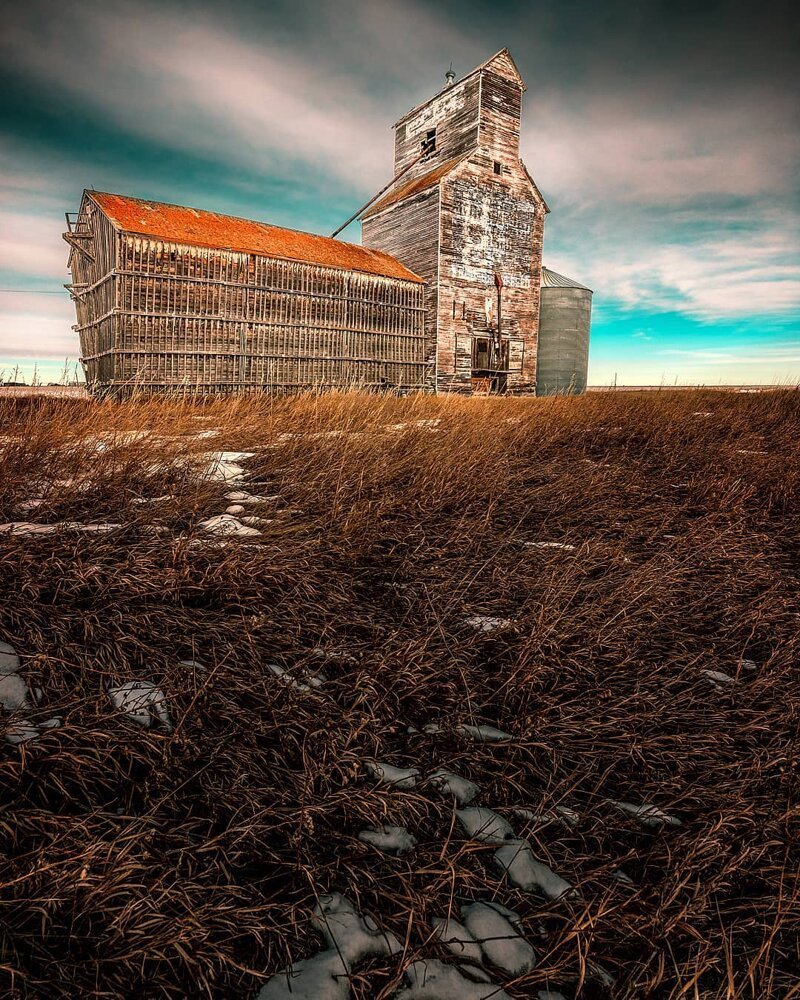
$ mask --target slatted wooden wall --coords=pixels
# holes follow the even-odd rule
[[[78,327],[88,382],[98,391],[126,392],[135,389],[211,392],[282,391],[331,387],[423,388],[431,382],[426,356],[424,322],[424,285],[412,281],[237,252],[181,245],[114,231],[97,209],[92,224],[95,239],[112,242],[92,270],[78,261],[79,251],[70,252],[74,279],[89,282],[89,289],[77,297]]]

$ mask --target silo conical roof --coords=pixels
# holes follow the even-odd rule
[[[561,287],[585,289],[591,291],[588,287],[577,281],[560,274],[543,266],[542,269],[542,287]]]

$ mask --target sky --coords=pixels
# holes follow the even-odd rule
[[[545,231],[545,265],[594,289],[590,384],[800,383],[800,126],[797,55],[800,30],[794,3],[697,0],[555,0],[522,2],[367,0],[262,0],[126,2],[122,0],[16,0],[4,12],[0,37],[0,372],[56,381],[79,354],[73,308],[62,284],[67,280],[64,211],[76,211],[84,187],[224,212],[327,235],[391,178],[393,121],[441,88],[450,62],[460,77],[507,45],[525,79],[521,154],[551,208]],[[341,237],[359,242],[357,222]]]

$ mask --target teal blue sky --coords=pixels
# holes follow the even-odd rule
[[[545,237],[545,263],[596,290],[589,377],[593,384],[800,382],[800,129],[797,104],[797,20],[788,2],[751,5],[731,0],[703,4],[638,2],[416,3],[382,0],[206,3],[30,0],[7,13],[0,49],[0,369],[55,380],[78,349],[65,282],[67,248],[60,238],[65,211],[75,211],[84,186],[192,205],[328,234],[391,176],[391,122],[440,88],[451,60],[459,76],[508,45],[529,87],[524,103],[522,156],[550,205]],[[356,223],[343,236],[359,241]]]

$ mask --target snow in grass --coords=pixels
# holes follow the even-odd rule
[[[284,971],[273,976],[257,995],[256,1000],[347,1000],[352,996],[348,971],[341,957],[335,949],[327,949],[310,958],[295,962]]]
[[[430,775],[429,781],[433,788],[442,794],[448,794],[453,796],[459,806],[467,806],[474,800],[479,793],[479,787],[469,780],[447,769],[440,768]]]
[[[29,535],[47,535],[64,532],[106,533],[122,528],[121,523],[95,522],[85,524],[77,522],[60,522],[53,524],[43,524],[28,522],[8,522],[0,525],[0,532],[16,536]]]
[[[508,994],[500,987],[492,983],[487,975],[473,966],[456,967],[434,959],[427,959],[413,962],[406,971],[404,976],[407,986],[394,994],[395,1000],[511,1000]]]
[[[536,859],[528,842],[520,839],[511,839],[497,850],[494,855],[495,863],[505,875],[510,883],[521,890],[530,892],[539,891],[550,899],[555,899],[568,895],[574,895],[574,891],[570,883],[559,876],[546,865]]]
[[[262,533],[256,528],[245,524],[240,520],[227,514],[214,516],[198,523],[198,527],[207,532],[228,537],[248,537],[257,536]]]
[[[14,745],[31,741],[37,739],[43,730],[60,728],[62,721],[61,717],[56,716],[40,723],[35,723],[30,720],[19,720],[9,724],[6,728],[4,736],[7,743]]]
[[[245,491],[239,490],[229,492],[225,494],[225,499],[233,503],[245,505],[253,505],[270,502],[274,502],[280,499],[280,494],[268,495],[255,495]]]
[[[207,670],[206,666],[202,661],[195,659],[187,659],[179,661],[179,665],[183,666],[203,672]]]
[[[523,807],[512,807],[512,814],[526,821],[540,824],[545,823],[559,823],[564,826],[574,829],[580,824],[580,815],[574,810],[566,806],[558,805],[552,809],[539,812]]]
[[[732,687],[735,683],[735,679],[726,673],[712,669],[702,669],[700,672],[704,679],[713,686],[716,690],[721,692]]]
[[[481,807],[469,807],[455,811],[457,818],[469,839],[491,844],[501,844],[514,837],[514,831],[506,819],[490,809]]]
[[[370,760],[364,761],[364,766],[370,776],[382,784],[389,785],[402,789],[412,788],[416,785],[419,774],[418,768],[399,768],[392,765]]]
[[[548,549],[557,549],[565,551],[575,551],[577,547],[574,544],[564,543],[553,541],[527,541],[523,543],[525,547],[531,548]]]
[[[682,824],[680,820],[651,804],[636,804],[617,800],[607,799],[606,802],[625,815],[631,816],[644,826],[655,828],[660,828],[665,826],[680,827]]]
[[[255,453],[251,452],[230,452],[221,451],[205,453],[199,457],[206,462],[202,473],[205,478],[213,482],[234,483],[243,478],[246,471],[241,463],[253,457]]]
[[[0,677],[17,672],[21,664],[20,658],[15,648],[10,644],[0,640]]]
[[[20,658],[15,648],[7,642],[0,642],[0,705],[6,710],[11,712],[30,708],[27,685],[18,672],[21,664]]]
[[[16,673],[6,673],[0,677],[0,704],[7,711],[16,711],[29,708],[28,693],[26,682]]]
[[[516,739],[513,735],[498,729],[490,725],[480,724],[481,725],[459,724],[456,728],[457,732],[481,742],[495,742],[506,741]]]
[[[475,615],[468,617],[464,623],[482,633],[490,633],[509,629],[514,626],[514,622],[510,619],[506,618],[481,615]]]
[[[402,951],[402,945],[391,932],[383,932],[369,916],[361,916],[350,901],[338,893],[321,896],[311,919],[326,939],[327,948],[311,958],[298,961],[282,972],[273,976],[258,994],[256,1000],[346,1000],[351,997],[350,976],[356,965],[371,958],[388,958]]]
[[[156,721],[160,722],[168,731],[172,731],[172,725],[163,691],[149,680],[130,681],[110,689],[108,693],[114,707],[126,713],[131,720],[144,727],[149,727]]]
[[[521,934],[521,921],[519,915],[498,903],[481,901],[462,907],[462,917],[466,928],[472,937],[478,944],[486,961],[505,972],[509,976],[515,978],[524,974],[534,968],[536,961],[534,950]]]
[[[296,676],[277,664],[267,664],[267,668],[277,677],[290,686],[299,691],[306,693],[323,686],[326,681],[325,675],[318,671],[312,671],[302,667]]]
[[[328,946],[336,950],[344,959],[350,968],[360,962],[370,958],[390,957],[402,952],[402,946],[394,934],[380,928],[369,915],[362,916],[349,899],[337,892],[321,896],[311,919],[323,935]]]
[[[417,843],[416,839],[403,827],[388,825],[379,826],[365,829],[358,834],[358,839],[364,843],[369,845],[386,854],[398,856],[414,849]]]
[[[480,946],[464,925],[452,918],[436,918],[431,922],[436,936],[457,958],[479,963],[483,962],[483,955]]]

